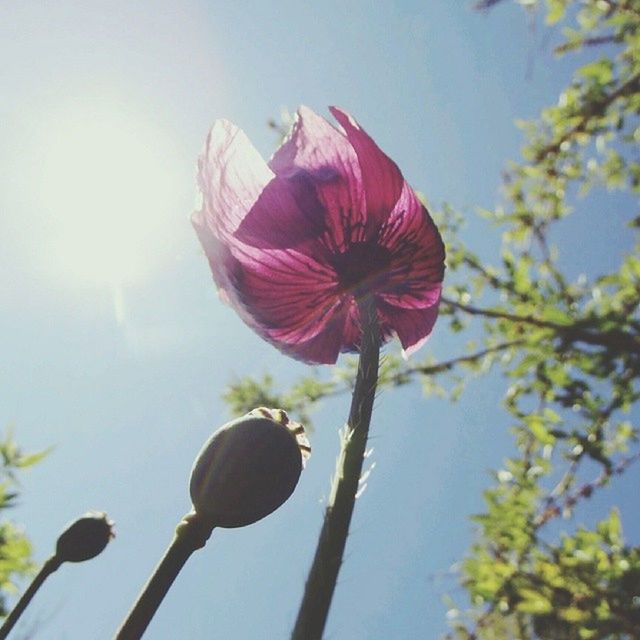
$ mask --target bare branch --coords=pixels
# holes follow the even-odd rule
[[[459,309],[471,315],[497,319],[501,319],[516,323],[552,330],[566,342],[582,342],[612,349],[618,353],[625,352],[640,353],[640,338],[636,336],[621,330],[611,330],[604,332],[594,331],[582,328],[583,321],[565,325],[538,319],[532,316],[521,316],[491,309],[484,309],[456,302],[443,296],[442,303],[451,307]]]
[[[602,472],[595,480],[586,483],[560,501],[556,499],[552,498],[546,500],[544,510],[535,518],[533,524],[538,529],[548,522],[561,514],[563,510],[573,508],[580,499],[590,498],[594,490],[604,487],[613,474],[620,475],[632,464],[640,459],[640,451],[630,456],[624,457],[614,468],[605,468]]]
[[[485,11],[504,1],[502,0],[480,0],[474,5],[474,9],[480,11]]]
[[[610,35],[588,38],[575,42],[568,42],[558,46],[554,49],[554,53],[559,54],[564,53],[585,47],[596,46],[604,44],[619,43],[623,42],[623,37],[618,34],[614,35]]]
[[[474,363],[482,359],[488,355],[500,352],[518,346],[525,344],[526,340],[516,340],[503,343],[497,345],[466,356],[462,356],[430,366],[412,367],[392,377],[392,381],[395,379],[401,379],[403,375],[418,373],[423,375],[436,374],[451,370],[460,364],[467,364]]]

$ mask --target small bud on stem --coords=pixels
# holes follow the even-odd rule
[[[113,531],[113,522],[108,519],[105,513],[99,512],[89,512],[71,524],[58,538],[56,549],[56,556],[63,562],[81,562],[92,558],[100,554],[115,535]]]
[[[0,628],[0,640],[4,640],[8,635],[27,606],[47,577],[57,570],[65,562],[80,562],[93,558],[102,552],[110,540],[114,537],[113,528],[113,522],[109,520],[104,512],[90,512],[71,523],[59,537],[56,546],[56,552],[45,562],[40,570]]]

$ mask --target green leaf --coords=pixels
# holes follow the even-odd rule
[[[548,10],[546,18],[547,25],[553,25],[559,22],[565,16],[566,10],[566,3],[562,0],[547,0]]]

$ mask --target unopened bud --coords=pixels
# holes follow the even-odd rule
[[[56,548],[56,558],[62,562],[81,562],[92,558],[100,554],[115,535],[113,529],[114,523],[108,519],[106,513],[100,512],[88,512],[70,525],[58,538]]]
[[[311,450],[302,425],[290,420],[284,411],[260,408],[226,424],[212,435],[195,460],[190,481],[190,493],[196,513],[215,526],[228,528],[241,527],[257,521],[270,514],[285,502],[296,487],[304,463]]]

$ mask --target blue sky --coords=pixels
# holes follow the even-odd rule
[[[2,423],[14,423],[18,441],[27,449],[55,448],[47,459],[23,477],[22,503],[11,515],[29,531],[38,561],[46,559],[63,525],[89,508],[105,510],[117,522],[117,540],[91,564],[64,567],[47,583],[25,616],[23,629],[35,628],[37,638],[110,638],[169,541],[178,519],[189,509],[187,485],[191,462],[210,433],[231,417],[219,397],[232,376],[269,372],[283,384],[308,370],[261,341],[218,299],[188,218],[196,205],[195,162],[213,119],[224,116],[240,125],[266,157],[277,142],[265,121],[303,102],[327,116],[326,105],[337,104],[352,112],[432,204],[448,201],[466,211],[495,203],[505,160],[517,157],[521,140],[513,119],[533,117],[569,79],[571,64],[553,61],[519,8],[504,6],[487,16],[472,12],[467,1],[328,2],[128,1],[27,1],[0,5],[0,196],[0,305]],[[326,637],[341,640],[436,638],[447,629],[442,594],[462,595],[447,572],[466,550],[473,531],[467,515],[479,510],[487,469],[499,467],[510,446],[496,379],[473,382],[459,405],[423,399],[418,386],[380,395],[373,423],[374,471],[358,506]],[[247,529],[215,532],[208,546],[189,561],[147,633],[150,639],[219,637],[252,640],[288,637],[318,534],[338,443],[337,432],[348,412],[348,397],[325,402],[315,416],[314,453],[293,497],[277,513]],[[475,222],[466,233],[480,254],[497,263],[495,239]],[[460,348],[441,323],[428,346],[441,357],[454,356]],[[578,260],[597,252],[593,235],[566,248]],[[589,516],[605,515],[611,495],[590,502]]]

